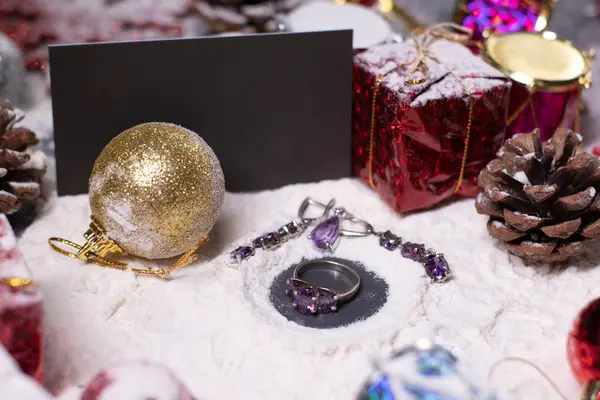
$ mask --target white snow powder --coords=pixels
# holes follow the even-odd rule
[[[42,151],[29,149],[26,152],[30,155],[30,159],[25,163],[21,165],[18,169],[28,169],[43,170],[46,166],[46,156]]]
[[[23,373],[12,358],[4,348],[0,345],[0,391],[3,399],[44,400],[50,400],[54,398],[47,392],[31,377]]]
[[[39,189],[39,184],[36,182],[10,182],[10,184],[15,190],[24,191],[35,191]]]
[[[119,359],[145,358],[166,364],[198,398],[290,399],[319,398],[352,399],[371,370],[370,358],[389,353],[431,333],[433,326],[445,325],[465,335],[461,347],[478,369],[486,372],[490,365],[507,353],[533,359],[551,375],[570,377],[568,363],[558,363],[549,348],[563,348],[566,334],[578,309],[586,304],[600,276],[600,268],[566,269],[564,274],[546,274],[525,265],[487,235],[486,217],[476,214],[471,198],[407,217],[396,214],[358,180],[348,179],[290,186],[278,190],[247,194],[227,194],[220,218],[208,243],[201,248],[199,261],[178,271],[172,280],[165,281],[85,264],[49,251],[46,243],[48,236],[79,237],[89,222],[88,196],[59,197],[52,211],[41,216],[19,239],[36,279],[45,290],[45,324],[46,382],[52,390],[59,393],[71,387],[60,400],[78,399],[74,385],[85,384],[90,377]],[[375,238],[343,238],[334,256],[362,263],[389,284],[387,303],[373,317],[331,330],[304,328],[280,315],[270,303],[270,288],[275,277],[303,258],[323,257],[304,237],[289,241],[275,251],[261,251],[237,270],[226,267],[227,251],[294,218],[300,203],[307,195],[324,202],[335,196],[338,204],[371,223],[378,230],[390,230],[408,240],[425,244],[444,254],[454,272],[454,280],[442,285],[430,285],[420,265],[401,257],[399,253],[382,250]],[[528,398],[544,398],[546,383],[530,378],[516,368],[507,370],[502,380],[503,388],[529,392]],[[162,267],[169,262],[131,259],[131,266]],[[577,264],[596,265],[588,252],[578,259]],[[556,328],[556,335],[543,335],[547,327]],[[568,396],[576,397],[576,383]],[[528,318],[534,308],[536,318]]]
[[[170,371],[159,365],[129,361],[109,368],[106,372],[113,381],[101,394],[98,400],[129,399],[155,399],[176,400],[181,399],[180,394],[180,383],[175,377],[171,375]]]
[[[541,242],[525,241],[522,242],[522,243],[527,246],[540,248],[545,247],[545,244]]]
[[[465,86],[472,92],[483,92],[508,84],[504,79],[503,75],[474,55],[465,47],[456,43],[440,40],[433,42],[429,49],[439,63],[427,57],[424,61],[428,69],[428,82],[436,82],[423,92],[424,84],[410,85],[405,84],[410,77],[406,74],[410,69],[410,62],[416,59],[416,51],[413,40],[398,44],[387,44],[373,47],[355,57],[355,62],[376,75],[386,75],[381,85],[397,95],[400,102],[405,103],[411,102],[411,107],[417,107],[429,101],[444,98],[462,98],[466,100]],[[484,78],[462,78],[458,80],[455,76],[478,76]],[[398,67],[408,63],[409,67]],[[489,80],[487,77],[498,78]]]
[[[517,171],[511,176],[515,179],[523,184],[527,186],[531,185],[531,184],[527,176],[524,171]]]
[[[506,228],[506,225],[500,221],[496,220],[495,219],[492,223],[493,226],[499,228]]]

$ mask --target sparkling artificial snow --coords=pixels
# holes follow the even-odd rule
[[[177,272],[172,282],[110,270],[59,255],[48,247],[46,240],[54,234],[81,242],[89,220],[88,196],[62,197],[22,235],[20,242],[35,278],[41,283],[45,301],[46,382],[61,400],[78,400],[81,388],[99,371],[121,359],[149,359],[169,366],[198,399],[239,398],[268,400],[318,398],[351,400],[370,372],[371,361],[431,333],[433,327],[440,324],[460,333],[462,349],[479,372],[485,375],[492,363],[504,356],[521,356],[538,364],[574,398],[579,388],[570,373],[565,354],[565,341],[575,315],[595,294],[600,269],[594,268],[592,249],[559,269],[525,266],[518,257],[510,256],[486,231],[485,217],[475,213],[473,201],[468,199],[429,211],[402,217],[394,213],[363,183],[350,179],[292,186],[251,194],[228,194],[219,220],[196,263]],[[341,239],[335,256],[359,261],[389,283],[388,300],[376,315],[351,325],[329,330],[306,328],[284,318],[269,302],[269,290],[275,276],[304,257],[321,257],[305,236],[288,242],[275,251],[260,251],[237,268],[227,266],[230,250],[295,218],[300,203],[308,195],[323,203],[333,197],[351,213],[370,222],[376,230],[390,230],[408,241],[423,243],[443,253],[453,272],[453,279],[444,284],[431,284],[421,265],[380,247],[378,237]],[[500,369],[493,383],[508,392],[504,399],[550,399],[552,391],[529,367],[515,364]],[[167,265],[134,259],[132,266]]]

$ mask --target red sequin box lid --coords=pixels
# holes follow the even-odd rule
[[[353,79],[353,173],[371,184],[397,211],[404,212],[430,207],[452,196],[457,188],[464,153],[469,122],[470,130],[464,176],[456,194],[473,197],[477,192],[476,179],[479,172],[494,157],[505,137],[505,124],[511,83],[505,76],[458,43],[439,40],[432,43],[426,51],[425,63],[429,70],[423,82],[410,85],[407,81],[423,75],[410,74],[416,63],[417,51],[413,41],[379,46],[355,55]],[[373,94],[377,79],[383,75],[383,79],[373,105]],[[371,116],[375,122],[371,130]]]

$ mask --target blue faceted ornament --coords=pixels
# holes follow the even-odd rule
[[[476,385],[471,382],[472,377],[451,351],[434,342],[426,340],[421,340],[413,345],[402,349],[383,362],[377,364],[376,370],[364,386],[357,400],[498,400],[494,392],[482,386]]]
[[[391,386],[389,377],[383,376],[378,380],[369,386],[365,400],[395,400],[395,398]]]
[[[450,396],[431,389],[416,385],[406,384],[404,386],[405,391],[412,396],[411,398],[415,400],[462,400],[452,396]]]
[[[434,377],[448,376],[456,373],[456,365],[457,359],[447,350],[440,348],[432,348],[434,349],[422,351],[417,358],[417,367],[420,374],[426,376],[436,376]]]

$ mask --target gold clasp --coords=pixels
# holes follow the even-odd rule
[[[66,239],[55,237],[48,239],[49,245],[56,251],[61,254],[99,265],[119,269],[126,270],[126,264],[110,260],[106,256],[110,253],[124,253],[116,242],[109,237],[103,227],[93,217],[89,227],[84,236],[86,242],[83,246]],[[57,243],[67,245],[77,250],[77,253],[67,251],[57,246]]]
[[[86,242],[83,246],[66,239],[55,237],[49,238],[48,242],[52,249],[61,254],[69,257],[78,259],[104,267],[125,271],[129,269],[126,263],[113,260],[107,258],[108,254],[125,254],[118,244],[106,234],[105,230],[92,215],[89,228],[84,235]],[[201,244],[207,241],[209,237],[204,237],[198,241],[195,245],[178,259],[172,266],[159,269],[153,269],[131,268],[134,273],[157,276],[164,279],[168,278],[173,270],[186,266],[198,258],[194,254]],[[77,252],[70,252],[59,247],[58,243],[69,246],[77,250]]]
[[[96,256],[104,259],[106,255],[110,253],[121,253],[123,252],[116,242],[106,235],[105,230],[100,226],[96,220],[92,216],[92,221],[88,230],[84,235],[86,242],[84,246],[80,248],[76,256],[87,262],[90,256]]]

